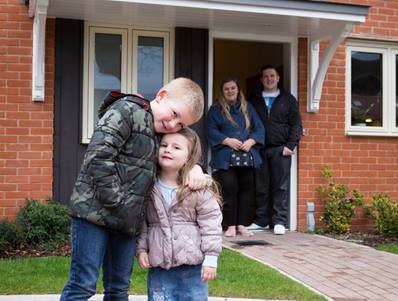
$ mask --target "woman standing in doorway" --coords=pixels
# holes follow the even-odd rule
[[[214,177],[221,185],[224,204],[223,211],[223,225],[226,227],[225,236],[230,237],[238,235],[249,236],[253,234],[244,225],[250,202],[250,198],[254,196],[254,171],[261,163],[261,159],[259,153],[258,148],[263,146],[265,135],[262,123],[254,109],[245,99],[243,94],[239,87],[237,79],[233,78],[226,78],[221,85],[221,95],[217,102],[211,107],[207,115],[208,138],[211,149],[212,158],[210,162]]]

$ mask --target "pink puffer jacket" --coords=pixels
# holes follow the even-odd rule
[[[149,261],[152,267],[159,267],[167,269],[185,264],[190,265],[195,265],[203,263],[204,255],[219,255],[222,248],[222,229],[221,227],[222,215],[219,205],[210,192],[205,189],[193,192],[180,204],[174,200],[166,212],[161,193],[155,183],[152,193],[152,197],[148,203],[147,214],[147,218],[137,242],[137,255],[142,252],[147,252],[149,257]]]

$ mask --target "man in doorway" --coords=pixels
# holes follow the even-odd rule
[[[263,162],[259,169],[256,170],[256,213],[253,222],[248,228],[253,231],[260,230],[264,230],[274,225],[274,234],[281,235],[285,234],[286,229],[289,203],[289,184],[291,164],[291,157],[294,153],[294,150],[298,144],[302,133],[302,125],[297,101],[295,97],[282,89],[277,88],[280,78],[275,67],[268,65],[261,68],[261,87],[252,94],[249,100],[255,108],[263,123],[266,133],[264,147],[261,151],[261,155]]]

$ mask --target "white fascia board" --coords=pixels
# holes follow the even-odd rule
[[[44,101],[45,91],[45,41],[47,12],[49,0],[32,0],[29,6],[29,15],[34,17],[33,26],[33,40],[32,63],[32,101]]]
[[[279,8],[267,6],[249,5],[217,2],[199,1],[176,0],[172,1],[168,0],[111,0],[114,1],[142,4],[167,6],[182,7],[194,8],[212,10],[219,10],[239,12],[254,13],[273,15],[289,16],[309,18],[313,18],[344,21],[358,23],[365,22],[366,16],[349,14],[328,12],[304,10],[299,8],[292,9],[284,8]]]

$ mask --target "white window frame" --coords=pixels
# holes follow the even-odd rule
[[[398,137],[398,129],[395,123],[396,90],[395,83],[395,55],[398,55],[398,45],[392,45],[387,43],[383,43],[359,41],[346,41],[346,85],[345,122],[345,131],[347,135],[358,136],[385,136]],[[351,55],[354,51],[372,53],[378,53],[382,55],[382,75],[383,79],[382,86],[383,91],[382,102],[382,126],[353,126],[351,123]]]
[[[138,40],[138,36],[143,36],[160,37],[164,39],[164,65],[163,82],[166,83],[172,79],[173,69],[173,60],[174,48],[171,47],[174,37],[171,29],[143,28],[129,26],[102,24],[86,22],[85,26],[84,59],[83,97],[82,114],[82,125],[81,142],[85,144],[89,143],[94,129],[94,69],[95,47],[91,47],[95,44],[95,33],[102,33],[119,34],[122,36],[121,71],[121,92],[126,93],[133,93],[137,92],[137,82]]]

